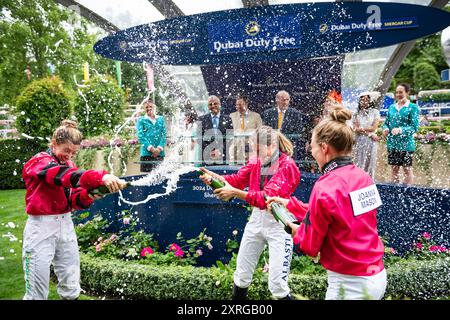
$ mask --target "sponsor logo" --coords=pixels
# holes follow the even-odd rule
[[[379,21],[371,22],[373,21],[361,22],[347,22],[326,24],[324,23],[320,24],[318,28],[321,34],[329,33],[344,32],[364,32],[368,31],[397,29],[418,28],[418,21],[417,17],[410,17],[408,18],[394,18],[387,20]]]
[[[288,275],[290,270],[290,266],[292,255],[292,240],[290,237],[285,239],[285,250],[286,256],[285,254],[283,264],[282,277],[283,281],[287,282],[288,280]]]
[[[210,55],[243,52],[250,52],[273,51],[290,49],[294,49],[300,47],[300,23],[297,17],[289,15],[285,16],[280,16],[273,19],[262,19],[262,21],[250,20],[252,21],[229,21],[209,24],[208,29]],[[261,25],[265,26],[263,31]]]
[[[328,25],[324,23],[325,24],[321,24],[319,28],[319,31],[322,33],[326,33],[328,30]]]
[[[245,31],[248,35],[253,36],[257,35],[260,32],[261,28],[258,22],[256,21],[251,21],[245,25]]]
[[[127,48],[127,43],[124,41],[120,41],[119,45],[120,49],[124,50],[125,49]]]

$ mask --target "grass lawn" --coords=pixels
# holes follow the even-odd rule
[[[21,256],[23,232],[27,216],[24,210],[24,200],[25,190],[0,190],[0,300],[18,300],[22,299],[25,290],[24,279]],[[56,284],[51,281],[49,295],[49,299],[54,300],[59,300],[56,290]],[[79,300],[85,300],[100,299],[97,297],[84,295],[80,295]],[[436,300],[450,300],[450,297],[443,296]]]
[[[25,291],[24,276],[22,268],[21,252],[22,248],[23,231],[27,219],[27,215],[24,210],[25,204],[24,198],[25,190],[0,190],[0,283],[0,299],[15,300],[22,299]],[[54,300],[60,300],[56,290],[56,284],[52,282],[50,285],[49,295],[49,299]],[[79,299],[95,299],[94,297],[90,297],[82,294]]]

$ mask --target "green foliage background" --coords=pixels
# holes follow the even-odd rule
[[[91,78],[83,87],[79,89],[80,94],[76,96],[74,109],[76,118],[79,123],[79,127],[85,137],[90,137],[113,132],[115,126],[121,124],[124,118],[124,112],[125,98],[123,90],[119,87],[116,81],[110,77],[100,77],[96,76]]]
[[[413,72],[413,79],[414,87],[417,92],[423,90],[435,90],[441,88],[440,80],[440,76],[436,69],[434,65],[428,62],[422,61],[415,66]]]
[[[62,81],[57,77],[51,77],[33,81],[27,86],[17,99],[16,110],[16,126],[19,132],[24,133],[33,137],[51,138],[53,132],[60,124],[62,120],[70,118],[72,111],[70,96],[64,87]]]
[[[0,161],[0,190],[7,189],[19,189],[25,187],[22,178],[22,169],[24,164],[33,156],[39,152],[46,150],[45,142],[38,140],[12,139],[2,139],[0,142]]]
[[[446,89],[450,88],[450,83],[446,83],[440,82],[440,73],[441,71],[449,68],[442,50],[441,41],[441,32],[434,34],[417,40],[413,48],[403,62],[393,79],[390,86],[389,91],[394,92],[396,87],[399,83],[404,82],[411,84],[412,94],[416,94],[421,90]],[[443,10],[450,11],[450,6],[446,6]]]

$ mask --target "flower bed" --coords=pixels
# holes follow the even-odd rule
[[[431,131],[422,131],[427,133],[419,133],[415,135],[416,142],[423,144],[430,144],[437,143],[450,144],[450,134],[444,133],[438,133]]]
[[[195,239],[185,240],[179,232],[174,242],[161,251],[152,235],[145,234],[137,228],[137,223],[125,212],[121,212],[117,218],[121,219],[122,227],[118,233],[105,233],[107,222],[98,215],[84,224],[80,224],[76,227],[81,253],[81,275],[83,288],[101,296],[116,296],[128,299],[231,299],[233,275],[236,265],[236,253],[238,246],[236,239],[237,233],[233,232],[234,239],[227,240],[227,250],[233,255],[228,264],[219,262],[211,268],[195,267],[196,260],[207,250],[213,250],[213,239],[207,236],[204,229]],[[450,294],[450,251],[446,248],[433,243],[430,234],[423,232],[411,246],[411,251],[400,257],[394,249],[385,245],[385,263],[388,274],[388,286],[385,298],[399,298],[428,299]],[[326,271],[317,261],[305,256],[294,254],[291,265],[290,286],[292,293],[299,298],[324,299],[327,285]],[[260,258],[249,293],[250,299],[271,299],[268,289],[268,253],[266,249]]]
[[[144,265],[134,262],[112,259],[96,258],[81,254],[81,283],[83,288],[100,296],[115,296],[128,299],[150,299],[225,300],[231,298],[232,290],[232,279],[230,274],[225,282],[219,268],[204,268],[189,266],[167,266],[163,267]],[[450,259],[446,257],[423,261],[417,260],[410,260],[400,261],[387,268],[388,280],[386,299],[408,298],[415,299],[429,299],[450,295]],[[326,275],[300,274],[292,273],[289,277],[289,285],[293,294],[298,298],[302,297],[310,299],[324,299],[327,285]],[[272,298],[267,288],[267,273],[256,272],[253,282],[249,290],[249,298],[261,300]]]
[[[84,139],[81,143],[80,147],[83,149],[96,148],[116,147],[120,147],[128,145],[129,146],[138,144],[137,138],[133,139],[127,139],[117,138],[109,140],[103,137],[98,137],[96,138],[88,139]]]
[[[204,251],[214,249],[211,243],[212,239],[205,233],[206,229],[195,238],[186,240],[181,233],[178,233],[173,243],[160,250],[159,245],[153,238],[153,234],[146,234],[144,231],[137,228],[137,220],[131,217],[127,211],[123,211],[116,216],[120,220],[121,226],[120,230],[116,233],[107,232],[110,226],[103,217],[96,215],[90,220],[84,223],[78,223],[76,229],[80,251],[91,257],[100,257],[112,259],[135,260],[137,263],[162,266],[163,265],[195,265],[198,257],[202,256]],[[86,213],[77,218],[82,220],[88,218],[89,213]]]

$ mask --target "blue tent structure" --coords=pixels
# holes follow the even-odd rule
[[[82,15],[102,26],[111,34],[98,42],[95,51],[113,59],[157,64],[156,72],[170,74],[184,83],[183,92],[195,103],[201,114],[208,94],[222,95],[227,113],[232,110],[226,99],[233,100],[241,89],[251,96],[256,109],[264,107],[277,90],[288,88],[293,93],[294,107],[307,111],[318,98],[330,89],[337,89],[344,93],[344,102],[351,108],[354,101],[345,101],[345,97],[364,91],[379,91],[384,97],[391,79],[414,44],[416,39],[443,29],[450,25],[450,14],[438,9],[444,7],[448,1],[430,0],[383,2],[344,2],[320,1],[315,4],[297,1],[293,4],[286,4],[282,1],[255,0],[214,2],[214,9],[205,5],[201,7],[193,1],[164,1],[154,0],[133,11],[139,19],[125,22],[113,14],[114,9],[100,8],[89,2],[58,1],[65,5],[76,5]],[[205,228],[213,238],[214,250],[200,258],[200,265],[211,265],[217,260],[225,261],[229,258],[224,245],[236,228],[241,236],[248,214],[242,203],[235,201],[225,203],[219,202],[194,174],[186,174],[180,180],[178,190],[170,195],[135,207],[119,204],[116,195],[111,195],[95,203],[88,211],[99,211],[112,222],[112,229],[121,227],[117,214],[122,210],[137,212],[141,226],[156,237],[163,246],[169,244],[180,231],[187,238],[195,236]],[[381,234],[388,237],[391,245],[401,252],[407,251],[418,235],[426,231],[442,244],[450,246],[450,190],[388,184],[378,184],[383,205],[379,210],[379,228]],[[306,202],[317,175],[302,172],[302,179],[295,195]],[[126,199],[141,200],[147,194],[161,191],[162,186],[133,188],[124,192]],[[210,168],[222,172],[235,172],[237,168],[230,166]],[[138,12],[155,12],[151,19],[142,17]],[[218,74],[230,74],[230,78],[218,78]],[[379,9],[382,16],[376,16]]]
[[[226,243],[228,239],[233,239],[232,231],[238,230],[237,240],[240,241],[246,223],[250,213],[246,208],[244,202],[236,200],[225,203],[216,198],[209,187],[205,186],[194,172],[182,176],[178,184],[178,188],[174,193],[147,203],[135,206],[119,203],[117,194],[111,194],[101,200],[97,200],[87,212],[102,214],[111,223],[110,232],[116,232],[123,227],[121,211],[133,213],[134,219],[139,218],[139,227],[152,234],[163,249],[176,240],[176,234],[180,231],[185,239],[195,238],[205,227],[207,235],[212,237],[213,251],[205,250],[204,255],[197,260],[200,266],[211,266],[218,260],[227,263],[231,256],[226,250]],[[411,249],[414,241],[424,232],[431,233],[432,239],[447,247],[450,247],[450,189],[437,189],[414,186],[404,186],[383,183],[377,184],[383,204],[378,210],[378,227],[381,235],[389,240],[389,245],[402,254]],[[144,200],[148,194],[164,192],[163,185],[151,187],[137,187],[124,189],[124,198],[133,202]],[[303,201],[307,202],[314,183],[318,179],[318,174],[302,173],[300,183],[294,195]],[[238,168],[226,166],[221,167],[217,166],[208,168],[219,173],[233,173]],[[135,180],[141,176],[127,177],[127,180]]]

